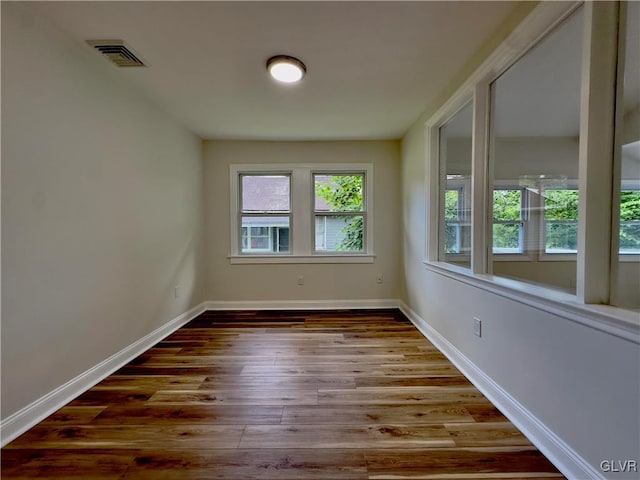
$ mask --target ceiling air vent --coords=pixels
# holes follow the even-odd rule
[[[103,54],[106,57],[113,63],[119,67],[142,67],[146,65],[137,56],[126,46],[122,40],[87,40],[87,43]]]

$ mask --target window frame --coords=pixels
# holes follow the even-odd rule
[[[350,171],[345,170],[338,172],[334,170],[328,171],[323,169],[321,170],[315,170],[311,172],[312,207],[311,212],[312,216],[311,223],[313,232],[312,235],[312,253],[315,255],[355,255],[367,253],[367,242],[368,236],[367,227],[368,223],[367,214],[367,198],[369,194],[366,187],[367,183],[367,172],[362,170]],[[363,196],[363,201],[362,210],[358,211],[318,211],[315,207],[315,181],[316,176],[325,176],[362,176]],[[327,223],[327,218],[336,216],[355,217],[363,217],[363,251],[327,251],[326,247],[327,233],[326,229]],[[320,250],[316,249],[316,218],[324,216],[324,227],[325,225],[324,238],[325,250]]]
[[[531,210],[535,208],[528,190],[525,186],[515,185],[511,182],[493,181],[491,192],[491,204],[493,205],[493,192],[496,190],[520,190],[520,222],[521,226],[520,235],[520,242],[522,247],[520,252],[508,252],[500,253],[494,251],[493,240],[493,226],[496,224],[512,224],[518,222],[512,221],[500,221],[496,222],[493,216],[493,206],[491,209],[491,253],[493,261],[533,261],[534,257],[534,251],[531,247],[537,245],[536,237],[535,220],[531,214]]]
[[[244,236],[242,232],[243,226],[243,218],[248,217],[258,217],[263,218],[276,217],[288,217],[289,221],[289,238],[290,246],[289,251],[291,250],[292,232],[293,228],[292,223],[293,219],[292,212],[292,182],[291,173],[287,171],[276,171],[262,172],[256,171],[254,172],[240,172],[237,176],[237,200],[238,204],[237,209],[237,220],[235,228],[237,236],[235,241],[238,254],[243,255],[287,255],[289,252],[281,252],[271,251],[272,242],[270,226],[265,227],[269,229],[267,235],[269,246],[267,249],[250,249],[246,251],[243,250],[242,240]],[[253,213],[244,211],[242,203],[243,193],[242,179],[246,176],[286,176],[289,180],[289,210],[280,212],[259,212]],[[258,227],[247,225],[247,238],[251,239],[251,228],[260,228]],[[265,235],[260,236],[265,238]]]
[[[228,257],[231,264],[273,263],[373,263],[375,258],[374,249],[374,166],[370,163],[352,163],[338,164],[334,163],[306,164],[273,163],[271,164],[232,164],[229,169],[230,189],[230,252]],[[364,174],[364,191],[363,198],[365,213],[364,252],[329,252],[315,251],[315,228],[313,220],[315,215],[313,174]],[[241,175],[277,175],[285,174],[290,176],[289,251],[278,253],[242,253]]]
[[[445,210],[446,206],[446,191],[458,191],[458,207],[457,205],[458,218],[455,223],[458,229],[461,243],[463,235],[462,231],[465,226],[471,229],[471,212],[472,208],[471,189],[471,178],[448,179],[443,175],[442,183],[439,185],[443,193],[440,197],[439,215],[442,215],[439,224],[440,231],[439,236],[440,241],[439,250],[439,258],[443,261],[450,263],[470,263],[472,254],[463,252],[446,252],[446,231],[449,223],[446,218]],[[471,251],[471,243],[468,250]],[[469,212],[468,216],[466,212]]]

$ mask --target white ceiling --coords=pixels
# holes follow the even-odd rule
[[[534,137],[577,136],[579,132],[580,107],[582,30],[583,13],[581,7],[568,19],[562,23],[540,42],[532,47],[528,52],[494,82],[494,94],[495,98],[493,109],[495,134],[500,137]],[[470,103],[447,122],[447,135],[454,137],[471,137],[473,118]]]
[[[294,139],[367,139],[400,137],[418,117],[447,87],[454,76],[513,10],[517,2],[305,2],[36,2],[29,7],[48,17],[81,46],[88,39],[123,39],[149,64],[147,68],[119,69],[118,73],[188,128],[203,138]],[[308,75],[301,84],[293,86],[277,85],[266,76],[265,61],[274,54],[287,54],[299,57],[308,67]]]

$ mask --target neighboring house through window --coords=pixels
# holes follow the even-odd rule
[[[290,210],[290,176],[286,174],[255,175],[251,174],[241,174],[239,178],[241,186],[241,253],[280,253],[289,251]]]

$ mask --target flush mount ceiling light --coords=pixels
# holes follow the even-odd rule
[[[267,69],[272,77],[278,81],[285,83],[297,83],[303,78],[306,73],[306,67],[301,61],[294,57],[283,55],[277,55],[268,59],[266,65]]]

